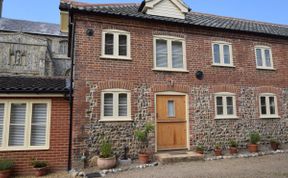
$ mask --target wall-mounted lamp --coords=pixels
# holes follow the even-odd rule
[[[197,71],[195,75],[198,80],[202,80],[204,78],[204,74],[203,71]]]
[[[94,30],[92,29],[87,29],[86,32],[87,36],[93,36],[94,34]]]

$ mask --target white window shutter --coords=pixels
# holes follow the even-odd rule
[[[3,131],[4,117],[4,107],[5,105],[4,104],[0,104],[0,147],[2,147],[3,137]]]
[[[12,103],[11,106],[10,120],[9,139],[9,146],[24,146],[25,130],[26,109],[26,104],[20,104]]]
[[[157,39],[156,42],[156,67],[168,67],[168,56],[167,41],[165,40],[161,40]]]
[[[113,116],[113,94],[111,93],[105,93],[104,96],[104,116]]]
[[[31,138],[30,145],[33,146],[42,146],[46,145],[46,137],[47,119],[47,104],[33,104],[32,107],[32,111],[31,130]]]
[[[127,103],[127,94],[121,93],[123,94],[119,94],[119,103],[118,107],[119,105],[118,114],[120,116],[127,116],[127,108],[128,110]]]
[[[182,42],[173,41],[172,44],[172,68],[183,68],[183,49]]]

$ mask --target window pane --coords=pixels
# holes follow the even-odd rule
[[[217,115],[223,115],[223,98],[221,97],[216,97],[217,111]]]
[[[230,64],[230,47],[228,45],[224,45],[223,47],[224,49],[224,63],[226,64]]]
[[[127,116],[127,94],[119,94],[119,104],[118,115],[121,116]]]
[[[266,106],[266,97],[262,97],[260,98],[261,102],[261,114],[265,115],[266,113],[267,115]]]
[[[172,67],[175,68],[183,68],[183,51],[182,42],[172,42]]]
[[[269,97],[270,110],[270,114],[276,114],[275,109],[275,101],[274,97]]]
[[[229,115],[233,115],[234,114],[233,107],[233,97],[226,97],[227,105],[227,114]]]
[[[219,44],[215,44],[213,45],[214,57],[214,63],[215,63],[219,64],[220,62],[220,48]]]
[[[42,146],[46,144],[46,133],[47,115],[47,104],[33,104],[32,107],[32,111],[31,136],[31,141],[30,145],[33,146]]]
[[[114,35],[112,34],[107,34],[109,33],[105,34],[105,54],[108,55],[113,55],[113,49],[114,39]]]
[[[168,67],[168,62],[167,45],[167,41],[165,40],[156,40],[156,67]]]
[[[8,145],[11,146],[24,146],[25,125],[26,111],[26,104],[11,104],[10,123],[9,137],[9,141]]]
[[[267,67],[271,67],[271,63],[270,54],[270,50],[265,50],[265,57],[266,65]]]
[[[4,117],[4,104],[0,104],[0,148],[2,145],[3,135],[3,131]]]
[[[113,116],[113,94],[111,93],[108,93],[104,94],[104,116]]]
[[[127,36],[125,35],[119,35],[119,55],[122,56],[127,56]]]
[[[263,66],[262,56],[261,49],[256,49],[256,54],[257,62],[257,66]]]
[[[168,101],[168,106],[167,104],[168,109],[167,107],[168,113],[168,117],[175,117],[175,104],[173,100],[169,100],[171,101]]]

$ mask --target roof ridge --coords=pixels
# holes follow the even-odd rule
[[[61,79],[63,80],[67,79],[67,78],[59,76],[52,76],[54,77],[50,76],[24,76],[18,75],[20,76],[6,75],[0,75],[0,78],[18,78],[33,79],[45,79],[49,80],[53,79],[51,80],[56,79],[54,80],[58,79],[57,80]]]
[[[284,24],[279,24],[275,23],[267,22],[260,21],[247,19],[234,17],[225,16],[212,14],[200,12],[191,11],[187,13],[192,14],[198,14],[202,15],[211,16],[223,18],[232,20],[236,20],[246,22],[250,22],[257,23],[263,25],[270,25],[280,27],[288,28],[288,25]]]
[[[140,6],[140,3],[90,3],[80,2],[72,1],[71,3],[73,7],[73,5],[80,6],[136,6],[134,5]]]
[[[60,25],[56,23],[45,22],[41,21],[43,22],[39,21],[35,21],[24,19],[15,19],[3,17],[1,19],[0,17],[0,21],[2,19],[6,20],[21,21],[26,22],[39,23],[40,25],[40,23],[44,24],[55,25]]]

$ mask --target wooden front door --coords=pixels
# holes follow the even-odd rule
[[[183,149],[187,149],[187,142],[186,119],[186,97],[181,95],[158,95],[156,99],[157,134],[157,150]]]

